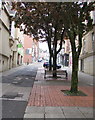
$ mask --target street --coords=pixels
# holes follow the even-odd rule
[[[82,1],[72,2],[67,1],[65,2],[59,2],[55,1],[47,2],[43,2],[43,0],[39,2],[24,2],[15,0],[13,1],[4,1],[0,0],[0,14],[1,12],[0,22],[0,69],[0,120],[18,120],[25,120],[29,118],[34,120],[36,118],[40,118],[46,120],[49,118],[57,118],[66,120],[70,118],[82,118],[89,119],[95,117],[93,111],[94,104],[95,98],[94,94],[95,65],[94,67],[95,59],[95,2],[93,1],[86,2]]]
[[[3,98],[2,105],[2,118],[23,118],[24,112],[27,105],[29,95],[34,82],[37,71],[37,65],[36,65],[30,64],[32,65],[29,65],[22,67],[23,68],[19,70],[19,66],[18,69],[16,72],[10,73],[10,74],[6,76],[7,75],[3,74],[2,81],[2,100]]]
[[[56,109],[58,113],[58,111],[58,109],[63,110],[65,113],[64,109],[68,109],[68,111],[71,111],[71,109],[75,109],[74,105],[75,106],[78,106],[76,109],[76,113],[77,115],[76,117],[85,117],[87,118],[92,117],[92,102],[89,103],[89,96],[90,98],[91,96],[90,100],[92,100],[92,93],[93,95],[92,86],[93,82],[92,81],[93,76],[89,76],[85,74],[80,72],[79,75],[79,87],[83,90],[88,94],[88,97],[86,97],[87,101],[82,104],[82,103],[85,100],[85,96],[80,98],[77,97],[76,100],[76,105],[74,104],[73,97],[71,98],[72,100],[73,101],[69,100],[67,100],[66,96],[63,96],[63,93],[59,92],[61,91],[61,89],[69,88],[71,79],[71,69],[68,67],[63,67],[60,69],[66,69],[68,73],[68,80],[63,80],[59,79],[55,80],[50,80],[50,78],[44,79],[44,69],[42,66],[43,62],[41,63],[35,63],[28,65],[24,65],[10,70],[3,73],[2,79],[0,79],[2,83],[2,91],[0,104],[2,100],[2,111],[1,116],[4,120],[5,117],[6,119],[11,118],[15,118],[19,120],[21,120],[24,118],[41,118],[39,117],[46,118],[52,118],[56,117],[61,118],[68,117],[73,117],[74,118],[75,116],[75,114],[72,116],[71,112],[70,114],[69,112],[70,116],[68,116],[67,111],[65,115],[61,112],[55,116],[55,114],[53,111]],[[44,109],[46,110],[39,113],[39,109]],[[47,113],[47,108],[49,112],[50,111],[53,109],[54,110],[50,113]],[[90,110],[87,109],[84,113],[84,110],[88,107],[88,105]],[[61,100],[59,99],[62,97],[64,97],[65,98]],[[90,79],[90,82],[88,82],[88,79]],[[78,100],[81,101],[83,101],[81,102],[78,102]],[[64,100],[65,99],[66,99],[65,103]],[[60,96],[59,97],[59,98],[56,97]],[[35,112],[38,111],[38,113]],[[69,101],[69,105],[68,102],[68,101]],[[73,107],[71,108],[72,105]],[[89,87],[89,91],[88,89]],[[63,109],[62,107],[63,105]]]

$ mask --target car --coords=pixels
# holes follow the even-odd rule
[[[43,67],[48,68],[49,66],[49,62],[45,61],[47,62],[44,62]],[[60,66],[62,65],[58,64],[56,65],[57,69],[60,69],[62,67]],[[53,65],[52,66],[53,68]]]
[[[47,62],[44,62],[43,67],[48,68],[49,66],[49,62],[45,61]]]
[[[42,62],[42,61],[41,57],[39,60],[38,58],[38,62]]]

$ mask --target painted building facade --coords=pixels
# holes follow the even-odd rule
[[[70,47],[70,43],[69,39],[64,39],[65,42],[63,43],[61,51],[58,53],[57,58],[57,63],[62,64],[64,66],[69,66],[69,59]],[[59,46],[58,49],[60,46],[59,44]]]
[[[1,16],[0,14],[1,18],[0,16],[0,71],[3,71],[8,70],[11,66],[10,62],[11,60],[11,56],[10,58],[11,54],[11,48],[13,44],[14,41],[13,40],[10,35],[10,17],[11,17],[5,5],[2,5],[0,11]]]
[[[93,11],[91,15],[93,16],[91,16],[93,19],[93,29],[91,31],[84,35],[82,45],[83,43],[83,45],[80,57],[79,64],[79,70],[83,72],[88,74],[93,75],[95,76],[94,68],[95,70],[94,66],[95,67],[94,65],[95,61],[95,10],[94,13]]]
[[[13,16],[14,12],[11,11],[7,4],[4,4],[2,5],[1,6],[0,13],[1,11],[0,20],[0,72],[3,71],[7,70],[22,64],[23,52],[23,47],[21,48],[18,47],[19,44],[23,44],[23,33],[21,33],[19,29],[14,27],[14,22],[9,19]]]
[[[37,40],[33,39],[32,50],[32,61],[34,62],[38,61],[39,55],[39,44]]]
[[[24,57],[23,61],[25,64],[32,63],[32,49],[33,39],[30,37],[26,35],[24,35]]]

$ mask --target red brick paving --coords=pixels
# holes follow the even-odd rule
[[[28,104],[28,106],[73,106],[88,107],[93,107],[93,87],[87,86],[79,87],[80,90],[87,94],[87,96],[65,96],[63,92],[60,91],[62,90],[66,90],[68,89],[69,91],[70,87],[68,86],[51,86],[45,85],[47,86],[39,85],[34,85],[32,90],[31,93]]]

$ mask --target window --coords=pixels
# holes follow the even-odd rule
[[[95,40],[94,31],[92,34],[92,49],[94,49],[94,46],[95,42],[94,44]]]
[[[4,62],[3,60],[3,64],[4,66]]]
[[[92,34],[92,41],[94,41],[94,31]]]
[[[87,40],[83,39],[83,55],[85,53],[86,41]]]
[[[26,49],[25,52],[27,54],[29,54],[29,49]]]
[[[25,51],[26,54],[32,54],[32,49],[31,48],[27,48]]]
[[[81,71],[84,72],[84,59],[81,59],[81,65],[80,68],[81,66]]]

